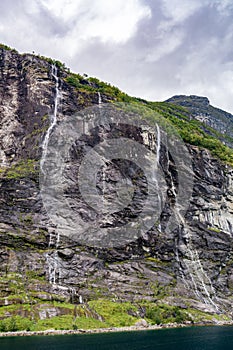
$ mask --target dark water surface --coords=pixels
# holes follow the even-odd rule
[[[52,336],[13,337],[0,338],[0,350],[14,350],[12,349],[23,350],[110,350],[172,350],[233,350],[233,326],[225,326],[219,327],[196,327],[181,329],[169,329],[150,331],[133,332],[100,334],[94,335],[74,335]]]

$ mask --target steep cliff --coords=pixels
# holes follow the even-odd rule
[[[210,150],[187,143],[194,176],[192,193],[186,213],[177,209],[176,202],[180,184],[177,178],[176,164],[164,145],[159,143],[158,131],[154,133],[155,146],[166,185],[165,199],[159,219],[147,232],[132,242],[112,247],[91,246],[90,242],[81,244],[69,237],[58,234],[57,227],[48,215],[42,199],[39,177],[44,166],[41,162],[50,136],[54,133],[53,127],[70,118],[75,112],[94,105],[102,109],[101,103],[113,101],[131,101],[129,97],[118,90],[97,80],[72,74],[59,62],[27,54],[21,55],[14,51],[1,48],[0,53],[0,254],[0,318],[16,315],[31,317],[38,320],[67,314],[74,309],[72,305],[81,305],[85,316],[102,321],[100,310],[92,304],[93,300],[102,299],[118,302],[130,302],[132,306],[127,312],[133,318],[127,323],[134,322],[140,317],[149,317],[148,310],[158,305],[171,305],[185,311],[188,320],[195,318],[194,313],[203,311],[213,315],[226,315],[232,317],[231,305],[233,294],[233,256],[232,252],[233,210],[233,168],[213,155],[213,142]],[[107,185],[110,197],[116,192],[116,182],[128,178],[134,184],[135,204],[129,211],[111,217],[104,215],[100,218],[105,226],[116,227],[126,219],[138,216],[147,191],[144,176],[132,163],[117,161],[107,164],[104,181],[102,172],[96,179],[96,186],[100,192]],[[67,177],[73,180],[85,148],[92,147],[105,140],[121,135],[132,138],[140,144],[149,148],[150,133],[138,127],[126,128],[122,125],[110,125],[109,128],[97,127],[71,149]],[[175,126],[183,118],[185,123],[189,123],[190,113],[165,103],[147,106],[159,111],[166,119],[168,114]],[[75,210],[88,220],[93,220],[93,213],[82,200],[78,189],[72,185],[66,192],[67,199],[75,200]],[[175,223],[168,228],[168,222],[173,212],[176,217]],[[143,107],[147,105],[146,101],[137,100]],[[76,309],[75,318],[82,312]]]

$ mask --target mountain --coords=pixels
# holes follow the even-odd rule
[[[150,323],[185,322],[189,323],[230,321],[232,317],[233,267],[232,239],[233,223],[233,150],[221,142],[220,132],[232,121],[230,115],[224,112],[214,114],[212,124],[207,126],[206,120],[211,120],[213,108],[209,106],[208,99],[193,97],[187,98],[189,105],[179,106],[185,98],[175,98],[174,102],[151,102],[128,96],[117,88],[93,78],[72,73],[59,61],[29,54],[21,54],[1,44],[0,51],[0,259],[0,330],[62,328],[88,328],[131,325],[144,318]],[[86,173],[81,187],[77,187],[77,173],[82,170],[82,161],[90,150],[99,148],[100,155],[104,144],[121,137],[121,143],[131,138],[140,151],[145,153],[144,162],[139,167],[128,158],[106,162],[95,177],[96,158],[86,158],[90,173]],[[151,160],[147,153],[151,149],[157,153],[157,166],[161,175],[156,202],[161,208],[158,218],[140,235],[129,241],[121,241],[122,227],[128,223],[130,229],[134,228],[133,224],[143,212],[143,204],[147,205],[148,213],[155,202],[147,202],[150,185],[146,180],[147,165]],[[152,131],[142,124],[118,122],[122,116],[131,117],[132,111],[154,118],[157,127]],[[87,116],[91,118],[93,112],[100,115],[103,123],[95,124],[88,133],[85,128],[89,125],[83,118],[75,127],[71,122],[74,115],[81,115],[84,108],[91,112]],[[116,212],[110,210],[116,196],[123,198],[118,186],[119,181],[134,194],[126,199],[128,206]],[[94,189],[97,199],[106,192],[107,200],[111,205],[106,207],[104,202],[95,202],[94,210],[87,199],[83,201],[82,190]],[[63,165],[65,170],[60,174],[59,150],[73,137],[73,132],[82,130],[80,138],[71,142]],[[101,234],[110,229],[117,234],[114,244],[101,245]],[[76,241],[82,227],[76,224],[76,216],[82,218],[83,225],[91,225],[83,240]],[[201,122],[196,109],[203,105],[209,117]],[[169,132],[171,127],[180,135],[179,148]],[[169,137],[165,140],[161,124],[166,122]],[[65,234],[70,227],[63,222],[70,222],[74,236]],[[127,150],[120,142],[117,150],[126,154]],[[59,187],[54,189],[50,183],[57,177]],[[115,102],[123,102],[124,107],[113,108]],[[98,221],[100,230],[95,232],[93,224]],[[185,154],[190,162],[189,168],[185,162]],[[173,142],[173,148],[169,149],[168,144]],[[127,103],[132,107],[127,111]]]
[[[211,106],[208,98],[193,95],[189,96],[182,95],[178,95],[170,98],[166,101],[186,108],[190,113],[193,118],[197,120],[202,122],[204,125],[209,126],[219,133],[216,136],[223,142],[232,148],[233,146],[233,115],[218,108]],[[207,130],[211,132],[208,128]]]

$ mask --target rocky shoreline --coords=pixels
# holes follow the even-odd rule
[[[211,323],[194,323],[176,324],[172,323],[159,325],[137,326],[122,327],[100,328],[96,329],[92,329],[64,330],[53,330],[55,329],[40,331],[26,331],[4,332],[0,332],[0,337],[7,337],[18,336],[22,337],[27,336],[40,336],[63,335],[69,335],[92,334],[96,334],[109,333],[137,331],[156,330],[176,328],[181,328],[195,326],[195,327],[200,326],[233,326],[233,321],[219,321],[215,324]]]

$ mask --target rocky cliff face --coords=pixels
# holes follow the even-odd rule
[[[137,302],[144,300],[153,302],[157,300],[184,308],[189,307],[212,313],[223,313],[232,316],[231,306],[233,287],[233,259],[232,248],[233,218],[233,169],[212,157],[209,151],[191,145],[187,145],[193,166],[194,182],[192,194],[187,212],[181,217],[175,205],[179,184],[177,179],[175,166],[162,144],[160,151],[160,165],[165,177],[166,187],[166,199],[159,219],[149,231],[131,243],[116,247],[95,248],[90,245],[80,244],[67,237],[59,236],[56,227],[49,217],[43,205],[39,183],[40,161],[46,136],[54,117],[57,88],[59,92],[59,103],[56,115],[57,123],[67,119],[82,108],[115,99],[109,95],[102,93],[101,97],[95,84],[84,79],[79,88],[68,83],[69,71],[60,65],[55,76],[51,62],[28,54],[20,55],[14,52],[0,49],[0,191],[0,305],[19,305],[31,303],[36,306],[52,300],[81,303],[102,297],[114,300]],[[97,179],[96,185],[101,192],[103,184],[110,186],[110,196],[114,192],[116,184],[122,175],[135,181],[137,192],[136,198],[138,206],[146,195],[144,178],[132,164],[118,161],[107,165],[104,182],[101,173]],[[140,128],[129,129],[120,126],[107,129],[96,128],[94,134],[83,139],[81,144],[76,144],[71,153],[69,176],[74,176],[81,152],[84,148],[114,136],[120,132],[126,137],[133,136],[140,143],[148,147],[144,133]],[[84,203],[80,202],[80,196],[76,188],[70,188],[69,197],[77,201],[77,211],[82,212],[83,216],[91,215]],[[138,215],[138,207],[134,207],[129,213],[104,221],[105,225],[116,225],[128,215],[134,217]],[[178,220],[168,231],[167,222],[173,210],[177,212]],[[62,313],[61,309],[54,308],[46,313],[48,317]]]

